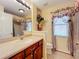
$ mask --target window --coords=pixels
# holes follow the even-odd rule
[[[57,36],[68,36],[69,26],[68,22],[69,18],[68,16],[64,16],[59,18],[58,17],[54,18],[54,23],[53,21],[54,29],[54,35]]]
[[[32,31],[32,21],[27,21],[26,24],[26,31]]]

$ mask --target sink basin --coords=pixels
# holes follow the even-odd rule
[[[30,43],[34,40],[30,39],[29,40],[25,40],[25,43]]]

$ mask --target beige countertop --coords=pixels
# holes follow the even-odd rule
[[[0,44],[0,59],[7,59],[16,54],[20,52],[33,44],[41,40],[43,38],[40,36],[31,36],[27,37],[24,37],[23,40],[19,39],[19,38],[16,40],[7,42]]]

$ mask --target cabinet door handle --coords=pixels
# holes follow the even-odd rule
[[[35,50],[35,55],[37,53]]]
[[[34,51],[35,47],[30,50],[33,51]]]
[[[34,46],[33,51],[35,48]]]
[[[34,49],[30,49],[32,53],[33,50]]]
[[[33,57],[33,54],[31,54],[31,57]]]

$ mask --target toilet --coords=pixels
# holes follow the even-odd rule
[[[53,44],[51,43],[47,43],[47,54],[52,54]]]

